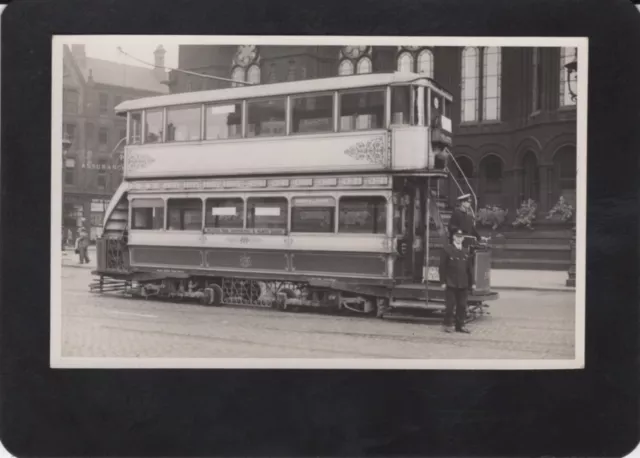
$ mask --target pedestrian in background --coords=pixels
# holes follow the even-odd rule
[[[75,251],[79,256],[80,264],[86,263],[90,263],[90,260],[88,256],[89,238],[88,234],[84,228],[80,229],[78,240],[77,238],[76,243],[76,247]]]
[[[453,243],[444,246],[440,258],[439,275],[442,288],[445,292],[445,307],[444,332],[452,333],[455,327],[455,332],[471,333],[465,326],[468,292],[475,288],[472,269],[471,257],[467,248],[463,247],[462,243],[464,236],[463,231],[459,230],[452,235]]]

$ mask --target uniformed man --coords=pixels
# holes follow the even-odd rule
[[[480,236],[476,229],[475,220],[471,206],[470,194],[464,194],[457,199],[459,207],[454,210],[450,219],[449,224],[450,244],[453,240],[452,237],[455,232],[462,231],[463,235],[472,236],[478,241],[480,240]]]
[[[445,245],[441,253],[439,271],[440,280],[442,288],[445,292],[445,309],[444,328],[445,332],[452,333],[455,325],[455,332],[467,333],[471,332],[465,326],[468,292],[475,288],[470,255],[467,248],[463,247],[463,232],[459,230],[453,234],[453,244]]]

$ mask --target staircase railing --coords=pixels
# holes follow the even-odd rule
[[[462,169],[452,153],[447,156],[452,160],[460,174],[464,180],[469,190],[471,195],[473,196],[474,204],[473,211],[474,209],[474,214],[477,213],[477,207],[478,203],[477,196]],[[460,191],[461,194],[465,194],[461,187],[454,175],[447,167],[447,171]]]

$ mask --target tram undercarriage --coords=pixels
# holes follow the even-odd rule
[[[139,272],[108,276],[95,272],[98,278],[89,286],[93,293],[116,293],[135,298],[160,300],[197,302],[206,306],[238,305],[263,307],[287,312],[321,311],[360,316],[383,318],[387,316],[405,315],[420,316],[438,316],[444,312],[444,292],[436,285],[429,285],[428,294],[424,284],[383,285],[369,285],[329,279],[311,279],[307,281],[289,281],[254,279],[235,277],[212,277],[173,273]],[[487,300],[495,299],[496,293],[479,294],[469,293],[468,321],[489,314]]]

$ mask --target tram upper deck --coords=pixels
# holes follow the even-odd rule
[[[347,76],[158,96],[127,101],[117,106],[115,111],[127,116],[127,140],[124,175],[126,179],[216,176],[354,172],[363,173],[436,170],[439,166],[437,155],[451,144],[451,122],[448,117],[452,96],[431,79],[412,73],[386,73]]]

